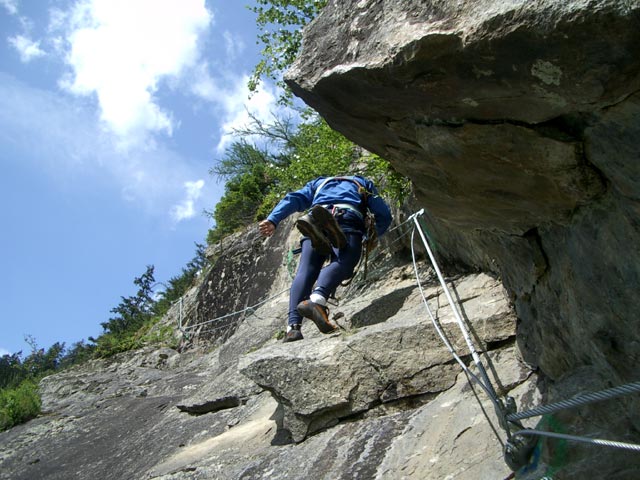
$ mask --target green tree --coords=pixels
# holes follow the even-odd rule
[[[60,366],[65,354],[64,343],[57,342],[47,349],[39,348],[34,336],[26,335],[25,340],[31,348],[31,352],[26,358],[22,359],[22,352],[0,357],[0,431],[10,428],[37,416],[40,412],[41,403],[38,391],[37,382],[43,377],[56,371]]]
[[[280,79],[281,72],[293,63],[300,49],[302,40],[302,28],[315,18],[326,4],[326,0],[256,0],[256,6],[249,8],[258,15],[256,21],[259,31],[258,42],[262,44],[261,59],[254,69],[249,81],[249,89],[254,92],[263,78],[268,78],[276,81],[281,86],[285,85]]]
[[[195,242],[196,248],[196,252],[194,257],[188,262],[186,266],[182,268],[181,274],[173,277],[169,279],[167,287],[160,295],[153,308],[155,316],[163,316],[170,308],[171,304],[183,296],[192,285],[196,277],[207,265],[206,252],[206,246]]]
[[[135,349],[142,345],[142,339],[138,332],[143,326],[152,322],[154,317],[153,308],[155,304],[153,289],[155,282],[153,275],[154,266],[149,264],[145,272],[132,282],[139,287],[136,294],[128,297],[119,297],[123,300],[115,307],[111,309],[111,313],[115,313],[116,317],[112,317],[107,321],[100,324],[104,331],[98,338],[89,337],[89,341],[94,343],[94,355],[100,357],[108,357],[117,353]]]
[[[219,179],[225,179],[225,193],[212,212],[206,212],[216,221],[216,226],[208,234],[208,243],[215,243],[225,236],[250,223],[255,219],[257,211],[272,182],[267,173],[270,164],[284,161],[272,155],[265,149],[261,149],[243,139],[233,143],[227,150],[224,157],[209,171]]]
[[[93,357],[95,350],[95,345],[86,344],[84,340],[81,340],[72,344],[71,348],[66,350],[59,363],[59,368],[64,368],[83,363]]]
[[[148,265],[146,269],[145,273],[134,279],[134,284],[139,287],[136,295],[127,297],[121,297],[121,303],[110,311],[118,315],[105,322],[101,322],[104,332],[118,335],[138,330],[144,323],[152,317],[153,313],[153,306],[155,302],[153,298],[154,272],[154,265]]]
[[[264,218],[276,204],[278,200],[288,192],[301,188],[308,181],[319,176],[330,176],[349,173],[351,167],[357,155],[358,147],[336,131],[330,128],[322,118],[308,110],[304,115],[304,122],[299,125],[297,130],[281,148],[287,152],[288,164],[271,164],[268,170],[268,176],[272,181],[271,186],[258,211],[258,218]]]
[[[242,138],[232,143],[227,149],[222,159],[218,160],[214,166],[208,172],[219,180],[230,180],[246,174],[253,174],[258,169],[267,165],[273,160],[266,149],[261,149],[250,143],[246,139]]]
[[[17,385],[29,375],[23,364],[21,358],[22,352],[18,352],[11,355],[3,355],[0,359],[0,389],[11,387]]]
[[[27,373],[27,377],[32,378],[37,378],[52,373],[58,368],[65,353],[65,344],[57,342],[47,349],[39,348],[34,337],[30,335],[26,335],[25,340],[31,347],[31,354],[23,360],[23,366]]]

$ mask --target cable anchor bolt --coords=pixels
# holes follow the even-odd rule
[[[505,443],[504,452],[504,458],[506,463],[512,471],[516,471],[528,464],[535,448],[537,444],[535,437],[522,435],[518,435],[517,431],[524,428],[520,421],[515,422],[506,420],[508,416],[517,413],[517,406],[514,398],[506,395],[504,405],[504,414],[500,419],[500,423],[504,423],[503,427],[508,432],[514,431],[514,433],[509,435]]]

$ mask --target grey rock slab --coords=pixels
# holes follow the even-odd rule
[[[288,430],[296,441],[302,441],[308,434],[336,423],[340,419],[362,412],[381,402],[387,402],[405,397],[443,391],[451,386],[459,369],[424,313],[416,315],[416,310],[421,307],[421,297],[415,295],[407,297],[407,304],[385,322],[363,328],[352,334],[334,334],[288,344],[274,344],[240,358],[239,371],[273,393],[284,408],[283,429]],[[471,297],[468,301],[479,303],[483,308],[475,308],[469,322],[480,342],[503,340],[514,335],[514,318],[506,308],[506,299],[494,291],[500,285],[486,276],[477,275],[461,281],[461,292],[468,292]],[[456,325],[449,321],[443,328],[449,338],[459,337]],[[480,296],[480,290],[472,284],[491,284],[495,289],[487,288]],[[467,346],[461,345],[459,355],[468,354]],[[496,294],[502,301],[496,301]]]
[[[511,473],[503,458],[503,446],[506,436],[499,423],[493,404],[483,390],[471,384],[464,374],[460,374],[454,386],[412,414],[402,435],[398,436],[388,451],[374,478],[379,479],[403,478],[410,479],[434,479],[453,478],[457,479],[504,478]],[[510,392],[520,402],[525,392],[536,391],[535,381],[527,367],[518,361],[515,349],[511,348],[489,355],[487,359],[501,384],[519,388]]]
[[[242,419],[222,432],[195,439],[178,450],[146,473],[145,478],[162,478],[168,475],[185,470],[195,469],[197,465],[208,464],[209,469],[215,468],[218,473],[214,478],[229,478],[225,474],[237,464],[245,463],[258,456],[264,454],[264,450],[270,446],[276,431],[276,424],[273,418],[277,404],[267,392],[261,396],[254,398],[250,403]]]

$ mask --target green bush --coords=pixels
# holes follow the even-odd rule
[[[166,324],[159,326],[155,323],[148,326],[142,336],[142,342],[145,344],[151,344],[159,346],[164,346],[175,349],[179,347],[179,338],[175,333],[175,326]]]
[[[178,348],[179,339],[174,335],[175,329],[173,325],[157,325],[163,316],[154,316],[146,321],[138,330],[119,333],[104,333],[97,338],[92,340],[95,344],[94,356],[101,358],[106,358],[122,352],[138,349],[148,345],[165,346],[172,348]]]
[[[25,380],[21,384],[14,388],[9,388],[0,390],[0,431],[6,430],[14,426],[34,418],[40,413],[41,401],[38,391],[37,383],[33,380]]]
[[[134,333],[127,332],[123,333],[104,333],[97,338],[89,338],[95,345],[94,355],[99,358],[106,358],[122,352],[132,350],[138,347],[138,343],[136,342]]]

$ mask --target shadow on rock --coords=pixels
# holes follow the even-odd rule
[[[357,328],[374,325],[383,322],[397,313],[405,303],[406,300],[415,288],[415,286],[410,286],[398,290],[373,301],[370,305],[353,315],[351,320],[352,327]]]

